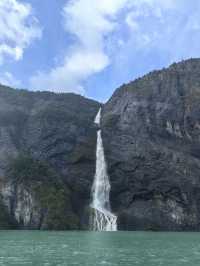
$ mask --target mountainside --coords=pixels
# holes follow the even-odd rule
[[[56,94],[44,92],[30,92],[22,90],[16,90],[2,86],[0,86],[0,196],[0,204],[1,208],[0,219],[0,228],[63,229],[84,229],[88,224],[88,212],[87,207],[90,200],[90,190],[95,170],[96,130],[93,123],[94,118],[100,107],[100,103],[72,94]]]
[[[118,215],[118,225],[120,229],[129,230],[200,230],[200,59],[193,59],[172,65],[167,69],[153,72],[133,82],[118,89],[104,107],[102,120],[104,145],[112,187],[111,200],[113,209]]]
[[[169,68],[153,72],[117,89],[109,101],[102,108],[101,128],[107,166],[111,184],[111,202],[112,210],[118,217],[118,229],[123,230],[169,230],[173,231],[194,230],[200,230],[200,59],[191,59],[177,64],[173,64]],[[45,92],[29,92],[0,86],[0,229],[11,228],[44,229],[88,229],[89,221],[89,205],[91,198],[91,188],[95,171],[96,127],[93,122],[100,107],[99,103],[74,94],[56,94]]]

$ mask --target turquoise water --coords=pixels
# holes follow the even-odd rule
[[[116,265],[131,266],[135,265],[140,266],[196,266],[200,263],[200,233],[151,233],[129,232],[93,233],[95,232],[50,232],[6,231],[0,231],[0,266],[66,266],[78,265],[83,266],[114,266]]]

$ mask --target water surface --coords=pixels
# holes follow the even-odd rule
[[[15,231],[0,231],[0,266],[24,266],[28,265],[39,266],[70,266],[74,265],[87,266],[98,266],[102,265],[115,266],[120,265],[127,266],[131,266],[135,265],[140,266],[199,266],[200,258],[200,233],[152,233],[130,232],[59,232]]]

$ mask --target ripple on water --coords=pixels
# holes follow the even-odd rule
[[[77,232],[33,232],[23,232],[8,231],[4,232],[0,232],[0,266],[21,266],[25,265],[40,266],[70,266],[74,265],[87,266],[99,266],[103,265],[114,266],[131,266],[135,265],[140,266],[195,266],[199,265],[200,247],[200,234],[168,233],[147,233],[121,232],[111,233]]]

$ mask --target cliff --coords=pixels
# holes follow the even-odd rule
[[[100,104],[96,102],[74,94],[56,94],[44,92],[30,92],[23,90],[16,90],[2,86],[0,86],[0,196],[0,204],[1,208],[0,221],[0,228],[54,229],[84,229],[88,223],[88,207],[90,199],[90,190],[95,169],[96,130],[93,124],[94,117],[98,111]]]
[[[118,89],[104,107],[102,120],[104,145],[112,187],[111,199],[113,210],[119,215],[118,224],[120,229],[127,230],[200,230],[200,59],[191,59],[171,66],[160,71],[155,71]]]
[[[102,137],[111,185],[111,200],[112,210],[118,217],[118,229],[123,230],[164,230],[173,231],[200,230],[200,59],[191,59],[171,66],[166,69],[155,71],[117,89],[111,98],[102,108],[102,117],[101,121]],[[0,228],[55,229],[88,229],[90,194],[95,171],[96,129],[93,122],[100,106],[99,103],[74,94],[56,94],[45,92],[29,92],[0,86]]]

